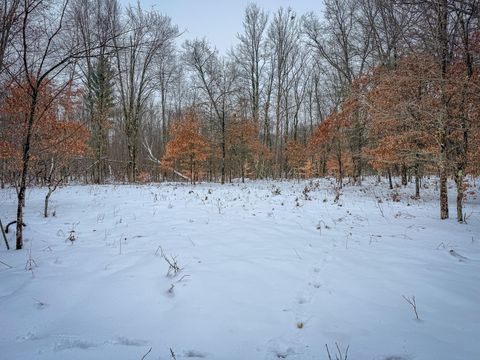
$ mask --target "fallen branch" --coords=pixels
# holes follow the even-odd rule
[[[156,157],[153,154],[153,152],[150,145],[148,144],[146,140],[143,143],[145,150],[146,148],[147,154],[148,160],[149,160],[159,165],[161,165],[161,161]],[[183,175],[182,173],[178,171],[173,168],[170,169],[174,172],[173,173],[182,178],[185,180],[191,181],[191,179],[187,176]]]

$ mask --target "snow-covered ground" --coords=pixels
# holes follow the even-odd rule
[[[133,186],[71,186],[58,190],[52,197],[51,209],[57,214],[45,220],[42,216],[44,189],[35,188],[28,191],[25,234],[27,241],[23,251],[7,251],[1,241],[0,260],[11,267],[0,264],[0,359],[147,359],[172,359],[170,348],[177,359],[198,358],[225,360],[288,359],[327,359],[326,343],[335,359],[336,342],[343,352],[349,345],[348,360],[403,360],[407,359],[454,360],[480,360],[480,201],[470,193],[466,206],[468,224],[457,224],[455,220],[439,221],[438,196],[433,179],[419,201],[410,199],[414,186],[396,189],[402,200],[395,203],[386,184],[376,185],[372,178],[361,187],[345,187],[338,203],[334,203],[335,194],[328,179],[310,182],[250,182],[246,184],[202,184],[198,185],[172,184]],[[7,189],[0,192],[0,216],[4,223],[14,218],[15,190]],[[174,277],[167,277],[168,265],[161,255],[162,250],[169,259],[174,256],[182,270]],[[419,320],[408,302],[415,296]],[[454,188],[451,192],[451,210],[454,216]],[[313,189],[306,196],[303,192],[306,185]],[[67,240],[73,229],[74,243]]]

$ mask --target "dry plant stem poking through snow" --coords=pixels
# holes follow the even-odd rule
[[[150,347],[150,349],[142,356],[141,360],[144,360],[152,350],[152,347]]]
[[[3,225],[1,221],[1,218],[0,220],[0,230],[2,234],[2,236],[4,240],[5,244],[7,248],[7,250],[10,250],[10,248],[6,235],[5,231],[3,227]]]
[[[27,261],[25,265],[25,269],[26,271],[30,271],[32,274],[32,276],[34,276],[34,272],[33,269],[38,266],[37,265],[35,261],[32,257],[32,247],[31,245],[28,251],[28,257]],[[32,244],[31,241],[30,244]]]
[[[417,306],[415,296],[413,296],[410,298],[408,298],[403,295],[402,296],[405,300],[405,301],[411,305],[414,311],[416,318],[416,320],[420,320],[418,314],[417,310]]]
[[[339,346],[337,342],[335,342],[337,353],[333,355],[335,355],[335,358],[332,358],[330,351],[327,344],[325,344],[326,349],[328,357],[329,360],[347,360],[348,356],[348,354],[349,346],[346,347],[345,352],[346,353],[343,353]]]
[[[169,268],[167,272],[167,277],[173,278],[184,268],[180,268],[180,267],[177,262],[177,257],[171,254],[169,258],[164,252],[163,249],[160,245],[159,248],[161,252],[161,256],[169,266]],[[157,252],[158,254],[158,249]]]

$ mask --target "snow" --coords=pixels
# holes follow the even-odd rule
[[[479,199],[471,193],[466,204],[467,224],[459,224],[453,219],[440,221],[435,180],[427,181],[420,200],[410,199],[414,185],[390,191],[385,183],[376,184],[374,179],[367,179],[362,186],[346,186],[337,204],[331,181],[297,182],[252,182],[223,185],[215,184],[188,185],[184,184],[82,186],[64,187],[53,194],[51,205],[57,216],[44,219],[42,214],[45,189],[31,188],[28,192],[26,212],[25,251],[0,250],[0,260],[13,268],[0,264],[0,359],[142,359],[171,359],[170,348],[178,359],[327,359],[325,343],[334,357],[335,343],[343,351],[349,346],[348,359],[397,360],[418,359],[447,360],[480,358],[480,343],[477,338],[480,327],[480,220]],[[0,215],[4,223],[15,217],[15,189],[0,191]],[[167,277],[168,265],[161,255],[161,248],[170,260],[173,255],[182,269],[175,277]],[[415,297],[420,320],[416,320],[413,309],[403,297]],[[401,202],[392,201],[392,191],[400,193]],[[30,254],[35,263],[30,271],[26,269]],[[450,191],[452,212],[455,194],[453,187]],[[306,196],[302,193],[306,185],[313,189]],[[72,229],[75,241],[67,241]]]

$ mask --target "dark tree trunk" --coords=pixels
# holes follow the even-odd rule
[[[456,174],[455,181],[456,179],[457,195],[456,203],[457,213],[457,220],[458,222],[462,222],[464,221],[463,210],[463,199],[464,195],[463,182],[464,177],[463,170],[459,169]]]
[[[415,165],[414,169],[415,173],[415,198],[419,199],[420,197],[420,182],[421,178],[420,171],[420,166],[418,162]]]
[[[16,249],[19,250],[23,248],[23,215],[24,217],[23,209],[25,202],[26,187],[29,167],[31,139],[33,130],[33,126],[36,114],[36,110],[38,95],[38,88],[33,88],[31,96],[30,110],[27,125],[25,141],[23,145],[22,167],[21,177],[18,192],[18,198],[16,224]]]
[[[222,121],[221,125],[222,129],[222,145],[221,143],[222,151],[221,170],[221,184],[224,184],[226,175],[225,169],[226,149],[226,141],[225,136],[226,138],[226,133],[225,114],[223,113]]]
[[[449,218],[448,196],[447,179],[447,174],[446,170],[444,166],[441,166],[440,173],[440,180],[439,178],[440,184],[440,215],[441,219],[445,219]]]
[[[402,184],[403,186],[407,186],[408,182],[407,173],[407,167],[404,165],[402,165],[401,170],[401,178]]]
[[[389,183],[389,189],[392,190],[393,188],[392,176],[391,169],[392,168],[388,167],[387,172]]]

